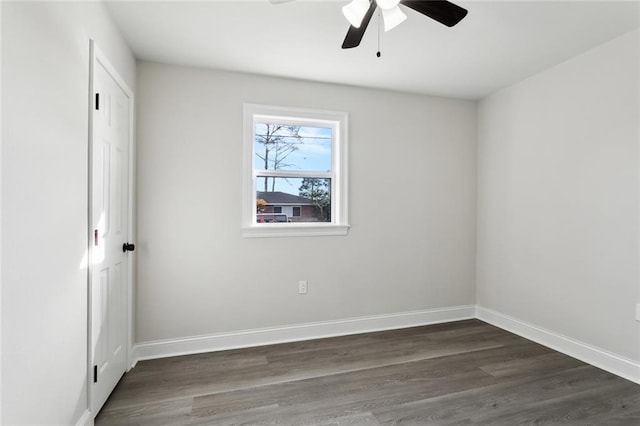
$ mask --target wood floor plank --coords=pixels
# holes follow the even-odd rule
[[[142,404],[130,408],[118,409],[102,410],[96,419],[96,423],[103,425],[125,425],[129,426],[147,424],[162,425],[183,424],[191,419],[192,402],[192,398],[182,398],[160,403]]]
[[[629,407],[624,408],[619,402],[626,393],[634,391],[625,383],[615,382],[608,385],[604,385],[596,387],[590,387],[584,390],[565,394],[554,399],[543,399],[517,411],[511,410],[502,414],[477,418],[475,420],[480,423],[491,424],[489,423],[518,424],[536,422],[544,424],[557,424],[561,423],[580,424],[607,425],[613,422],[632,424],[638,425],[637,421],[630,418],[631,413]]]
[[[194,409],[209,405],[221,410],[227,403],[236,404],[246,401],[250,404],[268,397],[269,403],[278,401],[282,404],[290,404],[302,402],[323,394],[338,396],[342,394],[361,393],[370,389],[399,384],[400,392],[406,392],[410,390],[406,383],[411,382],[419,383],[440,378],[449,383],[460,374],[472,372],[479,376],[491,377],[488,373],[480,371],[479,366],[489,363],[494,363],[501,359],[519,359],[526,352],[547,354],[550,350],[526,341],[522,344],[506,348],[496,348],[467,352],[455,355],[409,362],[400,362],[386,366],[324,376],[298,381],[290,381],[277,385],[249,388],[232,392],[223,392],[196,398],[194,400]],[[287,394],[296,398],[295,402],[287,401]],[[446,384],[437,388],[443,392],[448,388]]]
[[[466,321],[356,335],[146,361],[142,361],[123,378],[96,419],[95,425],[277,425],[480,424],[561,424],[640,425],[640,386],[478,320]]]
[[[454,376],[429,380],[414,380],[410,378],[399,382],[380,383],[372,386],[368,383],[357,383],[353,386],[344,385],[341,390],[322,386],[315,382],[322,379],[313,379],[300,384],[296,392],[288,392],[274,396],[279,402],[279,407],[268,413],[248,416],[239,411],[210,416],[211,412],[206,413],[215,424],[228,424],[240,418],[252,424],[290,423],[297,424],[304,421],[321,423],[336,416],[342,416],[354,413],[365,412],[415,399],[419,399],[461,389],[495,383],[495,379],[477,369]],[[217,409],[216,402],[208,407]],[[193,414],[202,414],[202,411],[197,411]],[[274,392],[272,388],[266,392]],[[306,389],[302,393],[299,389]],[[194,400],[194,407],[198,404]]]
[[[111,402],[113,407],[126,408],[133,400],[135,403],[161,401],[175,397],[195,396],[293,381],[345,372],[365,370],[393,364],[409,362],[501,347],[494,341],[486,341],[481,344],[458,343],[454,342],[435,345],[424,344],[418,349],[403,346],[378,352],[377,345],[369,345],[368,349],[369,357],[358,345],[356,351],[344,350],[338,353],[333,350],[327,351],[321,348],[303,357],[297,358],[289,354],[283,359],[280,355],[268,356],[269,365],[253,364],[238,368],[221,369],[215,368],[211,370],[208,366],[215,363],[215,356],[199,369],[182,369],[178,371],[169,370],[163,375],[147,376],[144,381],[130,377],[125,377],[126,385]]]
[[[543,418],[549,405],[570,395],[609,386],[613,383],[619,382],[619,378],[590,366],[586,365],[560,372],[517,380],[504,381],[494,385],[404,404],[383,411],[373,412],[377,419],[383,424],[412,424],[422,422],[434,422],[442,425],[463,423],[482,424],[518,424],[538,420]],[[580,395],[574,402],[580,402],[585,395]],[[532,411],[536,414],[532,416],[521,414]]]
[[[482,370],[496,377],[505,378],[515,378],[540,373],[544,374],[553,371],[559,371],[584,365],[585,364],[575,359],[556,352],[552,352],[538,356],[532,355],[525,358],[520,358],[509,360],[504,359],[497,363],[480,366]]]

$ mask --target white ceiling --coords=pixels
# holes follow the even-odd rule
[[[340,9],[347,1],[322,1],[300,0],[274,6],[267,0],[230,1],[108,1],[107,7],[137,57],[144,60],[361,86],[470,99],[478,99],[579,54],[640,26],[640,0],[608,1],[453,1],[470,12],[456,27],[448,28],[405,7],[407,20],[392,31],[381,34],[382,58],[377,58],[377,22],[374,16],[359,48],[344,50],[340,48],[348,27]]]

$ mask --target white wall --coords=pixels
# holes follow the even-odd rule
[[[87,183],[89,38],[93,37],[121,73],[131,87],[135,87],[135,62],[129,50],[116,31],[100,3],[19,3],[3,2],[2,7],[2,222],[2,424],[76,424],[87,408],[86,370],[87,364],[87,271],[80,265],[87,247]]]
[[[2,2],[0,2],[0,242],[2,241],[2,83],[1,85],[2,77],[2,57],[1,53],[2,39],[2,33],[1,29],[2,25]],[[2,351],[2,244],[0,243],[0,423],[2,419]]]
[[[475,237],[476,107],[473,102],[187,68],[138,62],[138,211],[137,342],[143,342],[257,328],[469,304],[474,302]],[[243,239],[241,235],[242,103],[247,102],[347,111],[350,115],[350,220],[352,227],[347,237],[332,237]],[[309,280],[309,294],[297,295],[297,281]]]
[[[477,303],[483,306],[636,361],[640,359],[639,323],[634,320],[634,306],[639,296],[638,246],[639,224],[638,198],[639,138],[639,34],[636,30],[480,101],[478,121],[478,201]]]

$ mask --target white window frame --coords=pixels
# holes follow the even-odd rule
[[[281,237],[346,235],[349,229],[348,218],[347,177],[348,113],[292,107],[275,106],[245,103],[243,107],[243,197],[242,236],[247,237]],[[332,171],[327,173],[263,170],[255,168],[254,139],[256,123],[265,123],[265,122],[319,127],[332,127]],[[331,222],[256,223],[256,194],[257,170],[261,176],[303,178],[309,177],[331,178]]]

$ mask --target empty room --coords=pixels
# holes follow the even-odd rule
[[[347,425],[514,425],[519,424],[640,425],[640,1],[326,0],[149,1],[0,1],[0,209],[0,425]]]

